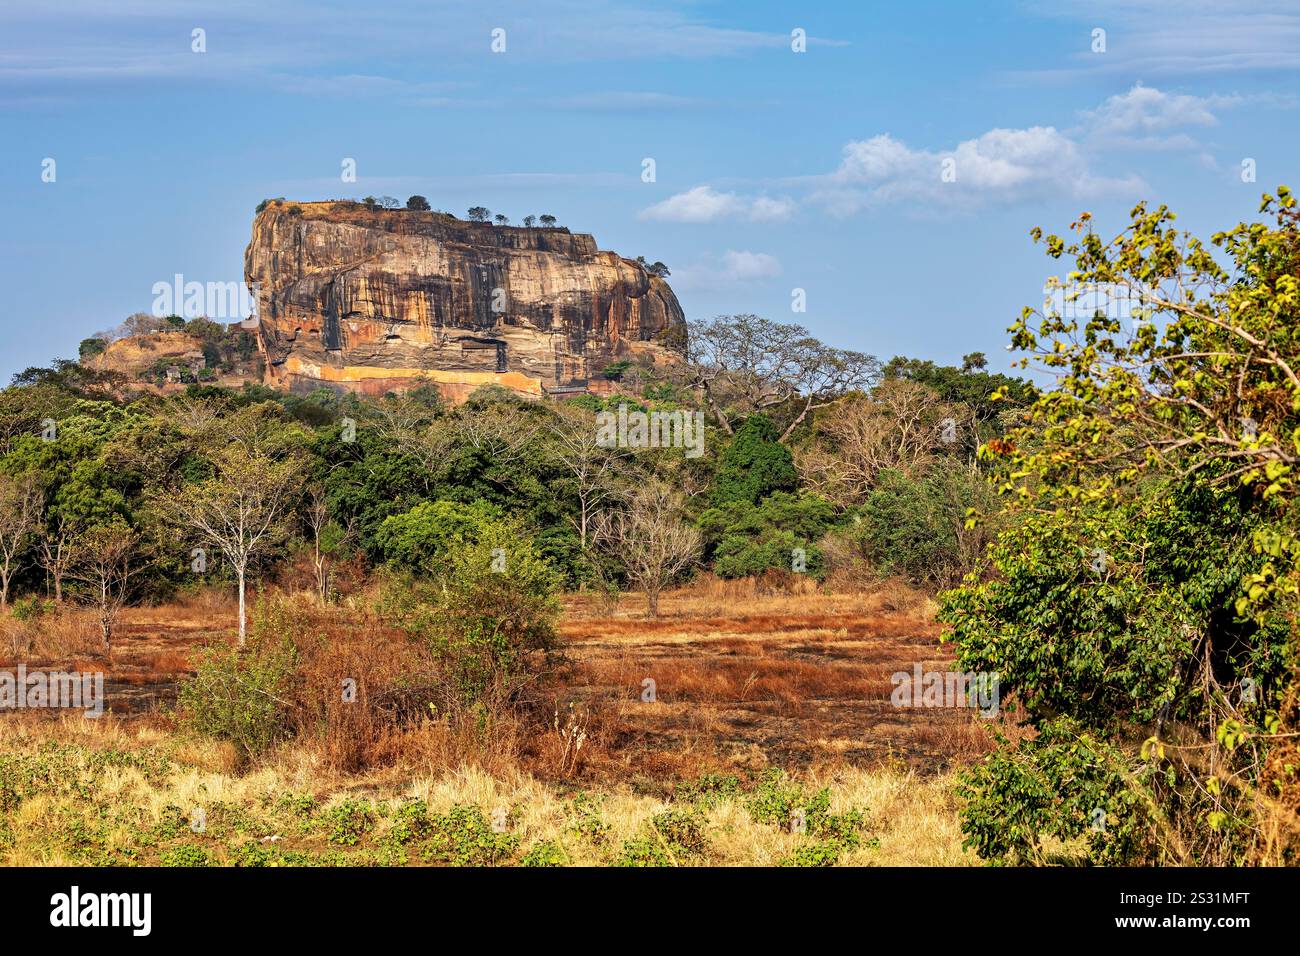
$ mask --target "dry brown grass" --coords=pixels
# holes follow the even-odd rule
[[[557,839],[577,863],[601,855],[565,836],[563,793],[580,788],[604,794],[615,832],[631,838],[679,784],[707,773],[735,773],[748,780],[773,765],[832,786],[837,800],[864,803],[879,823],[880,848],[854,851],[853,863],[963,863],[949,791],[949,772],[989,749],[991,723],[962,710],[900,710],[890,706],[891,673],[921,665],[946,670],[951,662],[927,597],[890,581],[852,592],[819,591],[803,578],[790,582],[705,580],[663,596],[661,618],[647,621],[640,596],[623,596],[612,610],[595,594],[568,595],[560,628],[571,664],[541,683],[513,708],[494,708],[469,721],[427,710],[427,702],[396,691],[426,664],[406,636],[380,626],[370,610],[375,596],[361,587],[328,609],[318,609],[309,593],[288,596],[303,660],[294,699],[297,737],[248,769],[231,746],[178,734],[166,707],[208,643],[233,641],[234,605],[223,591],[196,592],[174,606],[127,609],[111,660],[71,638],[84,623],[63,622],[69,639],[49,661],[107,671],[114,716],[92,729],[47,717],[0,718],[0,738],[25,726],[30,734],[74,734],[97,745],[131,747],[160,742],[188,769],[167,795],[147,797],[160,807],[202,786],[247,800],[275,786],[323,795],[360,792],[429,796],[431,807],[479,793],[519,806],[529,838]],[[738,804],[711,810],[712,862],[772,863],[790,850],[790,835],[752,824]],[[343,704],[341,681],[356,679],[360,706]],[[642,701],[642,683],[649,676],[656,684],[656,701]]]

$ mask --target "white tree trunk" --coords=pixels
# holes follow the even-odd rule
[[[245,570],[241,567],[238,571],[239,613],[239,632],[238,639],[241,647],[245,644],[246,634],[246,615],[245,592]]]

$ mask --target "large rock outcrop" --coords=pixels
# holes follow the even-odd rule
[[[686,333],[682,310],[666,282],[616,254],[597,250],[593,237],[558,228],[517,228],[462,221],[442,213],[374,209],[346,202],[290,204],[271,203],[256,216],[245,258],[245,279],[257,296],[259,344],[265,356],[268,382],[289,388],[329,386],[378,395],[423,381],[436,383],[448,398],[461,399],[479,385],[493,383],[534,395],[585,389],[612,360],[635,356],[671,362]]]

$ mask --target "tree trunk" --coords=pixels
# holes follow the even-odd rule
[[[705,395],[710,407],[727,435],[735,435],[730,423],[726,416],[715,402],[711,391],[707,385],[704,386]]]
[[[245,570],[241,567],[238,571],[239,613],[239,625],[238,640],[240,647],[244,646],[246,638],[246,615],[245,592]]]
[[[646,589],[647,609],[647,618],[658,618],[659,602],[659,593],[658,589]]]
[[[806,418],[813,405],[813,398],[810,396],[804,408],[785,430],[778,440],[780,443],[784,443],[794,431]]]

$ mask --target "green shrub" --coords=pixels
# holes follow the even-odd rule
[[[559,844],[553,841],[545,840],[535,844],[520,858],[519,865],[525,867],[559,867],[566,866],[569,861],[567,855]]]
[[[1193,727],[1224,704],[1188,672],[1204,640],[1213,644],[1214,680],[1227,687],[1241,675],[1249,676],[1262,694],[1286,681],[1292,631],[1286,619],[1241,619],[1233,605],[1262,559],[1252,548],[1253,523],[1238,495],[1191,483],[1173,493],[1066,513],[1027,512],[1001,534],[988,555],[993,572],[941,596],[940,618],[950,625],[961,671],[998,672],[1000,696],[1015,699],[1036,735],[1013,746],[1005,745],[963,776],[965,843],[987,860],[1003,863],[1045,862],[1050,855],[1093,864],[1160,864],[1186,858],[1173,852],[1167,834],[1177,832],[1191,858],[1227,865],[1239,860],[1250,844],[1236,829],[1242,798],[1236,790],[1206,788],[1197,768],[1161,758],[1161,749],[1140,744],[1162,722]]]
[[[707,840],[701,815],[694,811],[674,808],[655,815],[650,823],[658,835],[676,855],[698,855],[704,853],[707,848]]]
[[[163,852],[160,857],[160,865],[164,867],[205,867],[211,865],[211,860],[206,850],[194,844],[183,844]]]
[[[368,801],[348,798],[340,803],[327,809],[322,816],[328,829],[327,838],[330,843],[339,846],[356,846],[363,836],[373,828],[375,820],[374,810]]]
[[[882,572],[903,575],[916,584],[946,586],[957,582],[978,560],[988,536],[984,528],[966,528],[969,510],[984,511],[992,504],[992,491],[985,477],[954,457],[938,458],[927,474],[915,478],[890,468],[882,471],[859,512],[860,522],[849,529],[868,561]]]
[[[52,600],[46,600],[35,595],[31,595],[14,600],[10,606],[14,619],[21,622],[33,622],[54,611],[56,606]]]
[[[479,501],[467,504],[446,500],[422,502],[404,513],[385,518],[375,533],[375,541],[390,567],[413,574],[434,575],[455,549],[477,540],[487,534],[489,527],[502,519],[502,511],[487,502]]]
[[[687,802],[706,809],[713,808],[726,801],[740,796],[743,792],[739,778],[734,775],[708,773],[702,775],[694,781],[680,784],[675,788],[674,799],[683,802]]]
[[[479,704],[507,702],[555,660],[558,575],[514,524],[502,523],[485,527],[478,541],[461,543],[451,550],[434,580],[393,582],[385,592],[380,613],[424,644],[440,674],[441,708],[454,714]]]
[[[178,697],[183,725],[198,733],[233,743],[245,759],[253,759],[290,734],[287,702],[283,696],[289,684],[297,659],[297,653],[291,641],[285,638],[276,643],[256,630],[244,649],[217,644],[207,650],[197,665],[195,677],[181,685]]]
[[[387,836],[388,843],[398,846],[404,846],[425,838],[433,828],[429,818],[427,802],[417,799],[404,802],[395,812],[392,826]]]
[[[712,504],[719,506],[734,502],[756,503],[764,497],[778,491],[792,491],[798,486],[798,475],[789,449],[778,441],[778,432],[771,419],[760,413],[751,416],[737,428],[731,441],[721,454],[712,494]]]
[[[636,837],[625,841],[620,854],[615,862],[616,866],[641,868],[656,867],[669,867],[675,865],[662,841],[657,835]]]
[[[715,573],[722,577],[730,578],[754,575],[770,569],[794,571],[795,549],[803,551],[804,571],[818,579],[824,571],[823,554],[815,543],[835,522],[835,511],[830,503],[816,496],[776,492],[756,503],[734,501],[707,510],[700,515],[699,524],[711,546]]]
[[[565,808],[565,814],[571,818],[570,828],[573,832],[595,844],[602,844],[608,837],[609,827],[600,814],[600,798],[594,798],[585,793],[579,793]]]
[[[756,821],[774,824],[790,832],[799,832],[798,820],[802,819],[802,831],[809,836],[839,845],[843,850],[861,846],[863,832],[868,824],[865,811],[854,808],[837,815],[830,812],[830,788],[826,787],[810,794],[798,783],[789,779],[780,769],[771,769],[764,774],[750,795],[746,805],[751,817]]]
[[[520,839],[518,834],[496,832],[477,806],[457,805],[445,814],[434,816],[431,821],[431,833],[424,851],[424,859],[429,862],[441,862],[459,866],[489,866],[507,862],[517,850]]]

